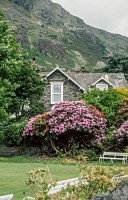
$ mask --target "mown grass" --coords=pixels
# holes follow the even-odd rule
[[[14,195],[14,200],[22,200],[24,196],[24,192],[26,197],[28,195],[33,196],[33,193],[31,189],[26,185],[27,178],[27,172],[28,172],[35,168],[44,168],[48,166],[49,169],[53,179],[56,180],[60,180],[67,179],[75,177],[78,177],[79,172],[78,172],[77,168],[73,165],[63,165],[58,163],[55,160],[46,162],[47,161],[43,160],[39,162],[30,160],[30,159],[24,158],[22,159],[17,157],[15,158],[8,158],[10,159],[4,158],[0,158],[0,195],[4,195],[13,193]]]
[[[27,186],[26,182],[28,177],[27,176],[27,172],[28,172],[35,168],[44,168],[48,167],[52,176],[53,180],[62,180],[77,177],[81,174],[76,166],[77,163],[73,165],[74,164],[67,165],[66,163],[62,164],[60,159],[54,158],[56,159],[40,159],[42,160],[27,158],[29,157],[21,157],[19,156],[17,157],[8,158],[0,157],[0,195],[4,195],[13,193],[14,195],[14,200],[22,200],[24,196],[28,195],[33,196],[34,192]],[[128,174],[128,170],[127,168],[128,164],[124,165],[123,166],[120,162],[116,162],[112,164],[111,162],[105,162],[101,163],[97,162],[89,162],[86,164],[90,165],[90,170],[92,165],[104,165],[108,167],[112,166],[114,167],[118,166],[122,166],[126,167],[127,171],[127,175]],[[49,178],[48,174],[45,178]]]

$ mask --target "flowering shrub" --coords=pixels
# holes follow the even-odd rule
[[[90,108],[93,114],[100,118],[101,117],[105,117],[105,115],[100,112],[96,107],[97,106],[89,105]]]
[[[34,127],[36,134],[36,135],[40,135],[40,136],[45,134],[47,131],[47,114],[45,111],[43,114],[38,117],[37,118],[34,122]]]
[[[34,117],[30,118],[30,119],[25,127],[22,135],[23,137],[37,135],[43,135],[43,133],[45,133],[47,129],[46,128],[46,117],[45,119],[46,113],[41,114],[43,115],[38,115]]]
[[[114,124],[116,127],[120,127],[123,122],[127,120],[128,120],[128,98],[123,99],[121,102],[120,101],[118,108],[119,106],[119,109],[116,115],[115,121]]]
[[[114,137],[118,140],[119,143],[126,143],[127,145],[128,141],[128,120],[126,120],[126,122],[125,120],[123,124],[122,122],[122,126],[121,124],[120,128],[113,132]]]
[[[23,133],[23,137],[30,136],[29,139],[32,135],[36,143],[39,137],[45,136],[41,139],[39,141],[40,143],[42,139],[42,143],[44,147],[45,146],[44,144],[51,149],[50,151],[54,150],[54,152],[59,153],[60,149],[65,151],[62,152],[65,153],[73,148],[74,155],[76,152],[77,154],[78,149],[83,147],[87,149],[91,147],[95,147],[99,145],[105,137],[106,121],[105,117],[104,116],[96,107],[92,105],[88,106],[82,101],[73,101],[71,102],[65,101],[60,103],[56,104],[54,110],[51,111],[31,118],[25,128]],[[77,149],[73,147],[77,146]]]
[[[128,96],[128,89],[124,87],[119,87],[121,88],[117,88],[117,92],[121,94],[124,98],[127,98]]]
[[[77,135],[73,135],[71,136],[76,137],[78,135],[77,139],[79,137],[80,133],[84,133],[84,137],[80,140],[83,140],[83,142],[87,142],[87,138],[96,142],[97,144],[101,142],[101,141],[105,136],[104,132],[106,127],[106,121],[105,119],[99,111],[96,112],[96,107],[94,113],[94,106],[93,109],[88,106],[87,108],[86,104],[82,101],[71,101],[73,102],[66,101],[56,104],[54,110],[50,111],[48,114],[48,121],[49,129],[50,133],[54,135],[55,136],[66,134],[67,138],[69,134],[73,133]]]

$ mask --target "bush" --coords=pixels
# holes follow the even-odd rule
[[[37,136],[45,135],[43,134],[45,133],[47,129],[46,128],[46,113],[41,114],[43,115],[38,115],[34,117],[30,118],[24,129],[22,136],[24,137],[36,135]]]
[[[97,153],[96,155],[96,149],[88,149],[90,150],[86,150],[86,154],[89,159],[89,160],[94,161],[98,160],[99,157]]]
[[[93,108],[86,105],[83,101],[75,101],[71,102],[65,101],[57,104],[55,106],[54,110],[50,111],[48,114],[48,122],[49,132],[50,132],[49,136],[55,143],[55,144],[61,148],[65,148],[67,147],[69,143],[79,144],[79,147],[89,148],[92,146],[98,146],[105,137],[106,120],[102,114],[95,108],[91,109]]]
[[[23,140],[22,134],[24,127],[26,123],[26,119],[23,120],[19,122],[14,121],[10,121],[0,124],[0,144],[6,146],[20,146],[22,144]]]
[[[109,126],[113,125],[113,121],[115,120],[115,115],[118,109],[119,102],[122,100],[123,96],[115,89],[111,87],[106,90],[102,91],[96,88],[94,88],[90,90],[83,94],[82,95],[82,96],[78,98],[81,99],[85,101],[87,105],[91,104],[95,106],[105,115],[107,122],[108,127],[111,127]]]
[[[42,152],[48,153],[47,152],[47,150],[50,149],[49,146],[51,144],[48,145],[46,137],[47,127],[46,128],[47,122],[47,118],[46,120],[47,114],[48,113],[44,113],[41,115],[36,115],[35,117],[31,117],[28,122],[24,128],[24,130],[22,134],[23,138],[24,138],[24,142],[25,146],[32,147],[30,146],[39,147],[43,147]]]
[[[116,140],[118,145],[120,148],[120,149],[124,150],[122,149],[127,146],[128,142],[128,120],[124,121],[120,127],[115,131],[113,132],[113,136],[114,136]]]
[[[44,143],[48,145],[50,144],[53,149],[57,154],[61,149],[65,150],[62,152],[66,153],[67,150],[72,150],[71,147],[75,146],[79,147],[77,149],[78,150],[80,148],[84,148],[89,149],[90,147],[94,147],[98,146],[105,137],[106,121],[105,117],[104,116],[96,107],[92,106],[86,106],[86,104],[82,101],[75,101],[71,102],[65,101],[60,103],[56,104],[54,110],[51,111],[42,115],[38,115],[30,119],[24,130],[23,135],[25,138],[32,137],[40,137],[40,141],[42,141],[42,145],[44,145]],[[77,150],[76,149],[74,149],[75,152]]]
[[[117,92],[121,94],[123,97],[124,98],[128,98],[128,89],[124,87],[119,87],[121,88],[117,88]]]
[[[108,132],[107,132],[105,140],[103,141],[101,146],[102,152],[103,153],[105,151],[119,151],[117,142],[116,142],[114,137],[112,133],[113,131],[114,129],[115,131],[115,127],[113,128],[108,130]]]
[[[54,110],[49,112],[48,115],[48,122],[50,133],[57,135],[65,133],[69,130],[73,130],[93,133],[98,139],[100,134],[104,134],[105,129],[106,125],[106,121],[102,114],[96,113],[89,107],[87,107],[85,103],[81,101],[76,101],[70,102],[66,101],[64,102],[63,102],[56,104]]]
[[[116,117],[114,121],[114,124],[118,129],[124,121],[128,120],[128,98],[123,99],[121,102],[120,102],[118,106],[119,108],[116,114]]]

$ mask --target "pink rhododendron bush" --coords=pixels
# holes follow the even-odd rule
[[[117,127],[120,127],[122,123],[126,121],[127,119],[128,121],[128,98],[124,98],[119,104],[118,107],[119,109],[117,113],[116,114],[114,125]]]
[[[88,106],[82,101],[76,101],[68,102],[70,101],[65,101],[59,103],[55,105],[54,110],[52,110],[44,115],[43,114],[43,119],[40,115],[30,119],[30,120],[26,126],[24,131],[23,134],[24,137],[37,135],[41,137],[42,136],[46,137],[45,140],[46,141],[50,143],[51,147],[60,148],[68,148],[71,144],[76,144],[80,147],[83,147],[88,148],[98,146],[102,141],[105,138],[106,120],[104,116],[96,107],[92,106]],[[43,144],[43,140],[42,140],[42,146]]]
[[[46,131],[46,123],[47,123],[46,119],[45,115],[46,117],[46,112],[41,115],[38,115],[34,117],[30,118],[26,126],[25,127],[24,131],[23,132],[22,136],[26,138],[28,136],[39,136],[43,135]]]
[[[45,133],[47,132],[47,128],[46,126],[47,122],[46,118],[47,114],[46,112],[41,115],[38,115],[34,117],[31,117],[25,127],[22,135],[25,139],[26,143],[31,146],[42,146],[42,140],[43,140],[44,145],[45,143]],[[40,137],[42,137],[42,139],[41,141]]]
[[[124,121],[120,127],[115,131],[113,132],[113,136],[114,136],[119,146],[122,146],[123,148],[128,145],[128,120]]]

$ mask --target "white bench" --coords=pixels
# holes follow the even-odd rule
[[[99,162],[103,162],[105,160],[111,160],[112,164],[114,160],[117,160],[122,161],[123,165],[124,164],[127,162],[128,158],[128,153],[114,152],[104,152],[103,155],[100,155],[99,160]]]
[[[69,185],[75,185],[75,186],[79,184],[79,183],[86,184],[87,184],[87,182],[82,180],[83,179],[77,178],[72,178],[74,179],[70,179],[56,182],[56,185],[49,190],[48,194],[52,194],[56,193],[60,191],[64,188],[65,188]],[[22,200],[35,200],[35,198],[33,198],[28,196],[29,197],[26,197]]]
[[[9,195],[0,196],[0,200],[11,200],[13,198],[13,194],[9,194]]]

